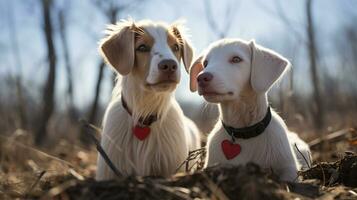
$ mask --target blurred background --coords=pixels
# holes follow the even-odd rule
[[[207,0],[184,0],[176,1],[154,0],[28,0],[0,0],[0,135],[11,135],[23,131],[27,131],[38,145],[49,145],[61,138],[73,139],[87,146],[88,142],[79,125],[78,119],[83,118],[100,127],[104,110],[110,99],[113,86],[113,72],[103,62],[97,50],[99,40],[104,37],[104,30],[108,24],[130,17],[136,20],[145,19],[160,20],[170,23],[180,19],[185,19],[197,55],[210,43],[218,39],[226,37],[242,38],[248,40],[255,38],[257,43],[277,51],[289,59],[294,64],[292,68],[270,93],[270,100],[273,106],[283,117],[290,128],[309,140],[340,129],[356,126],[357,96],[357,0],[223,0],[219,1]],[[181,69],[183,78],[177,91],[176,96],[187,115],[194,119],[200,127],[211,127],[217,117],[217,111],[214,106],[205,104],[202,98],[189,91],[187,74]]]

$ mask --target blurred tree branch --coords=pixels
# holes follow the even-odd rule
[[[219,21],[224,22],[221,28],[215,20],[214,15],[212,11],[211,2],[210,0],[204,0],[204,9],[206,17],[207,22],[210,28],[218,38],[225,38],[228,33],[234,20],[235,13],[236,13],[239,7],[239,5],[240,1],[231,1],[231,5],[226,6],[225,19]]]
[[[23,66],[17,38],[16,20],[15,19],[13,6],[12,2],[8,2],[9,9],[8,10],[9,33],[14,57],[15,68],[17,68],[17,73],[15,74],[16,94],[17,100],[18,116],[20,120],[20,128],[24,129],[28,128],[26,112],[26,103],[24,99],[24,94],[22,76],[22,72]]]
[[[299,32],[298,28],[302,28],[300,27],[303,26],[303,30],[306,30],[306,28],[304,24],[300,24],[297,22],[292,21],[287,15],[284,10],[280,0],[275,0],[275,10],[272,10],[263,4],[259,4],[257,5],[261,6],[264,11],[271,14],[273,16],[274,16],[282,22],[282,23],[287,29],[290,32],[295,36],[298,41],[302,42],[307,45],[309,43],[308,42],[305,38],[304,32]]]
[[[102,12],[105,17],[111,24],[115,24],[119,15],[119,13],[124,11],[125,10],[138,3],[138,2],[142,2],[144,0],[136,0],[126,4],[120,5],[118,1],[112,0],[105,1],[101,0],[93,0],[94,5]],[[98,69],[99,69],[96,83],[94,96],[93,99],[88,115],[88,122],[92,124],[96,124],[97,120],[98,111],[99,105],[99,98],[101,91],[101,85],[102,85],[105,66],[104,60],[102,58],[98,65]],[[80,139],[82,143],[87,145],[91,142],[85,132],[85,130],[81,130]],[[114,72],[112,76],[113,86],[114,84],[115,76],[116,76]]]
[[[47,48],[47,56],[49,67],[47,78],[43,93],[43,102],[42,113],[40,114],[40,118],[39,122],[35,136],[35,143],[38,145],[42,145],[46,138],[47,134],[47,128],[48,122],[53,112],[54,108],[55,100],[54,96],[55,92],[56,64],[57,63],[56,52],[54,41],[53,26],[52,22],[51,15],[53,8],[53,0],[41,0],[42,10],[42,15],[44,22],[43,31]]]
[[[77,121],[78,116],[77,113],[74,103],[74,94],[73,90],[74,90],[73,84],[72,63],[71,65],[70,51],[68,46],[67,35],[66,36],[67,28],[67,20],[65,16],[66,14],[66,10],[68,10],[68,6],[61,8],[60,7],[58,12],[59,28],[60,38],[61,40],[64,58],[66,71],[67,73],[67,101],[69,109],[69,116],[72,122]],[[71,2],[66,2],[69,3]]]
[[[315,32],[313,21],[313,10],[312,3],[313,5],[313,0],[306,0],[305,8],[306,8],[307,31],[308,45],[308,49],[310,64],[310,73],[314,91],[313,96],[316,110],[313,112],[314,116],[315,126],[319,131],[323,131],[322,130],[324,119],[324,107],[323,102],[321,98],[322,93],[321,90],[320,82],[318,74],[317,64],[318,56],[317,47],[315,37],[316,33]]]
[[[279,18],[282,23],[287,27],[288,31],[293,33],[298,40],[303,42],[306,46],[308,54],[310,65],[309,70],[310,68],[310,77],[312,82],[313,92],[313,98],[314,104],[312,113],[313,115],[315,128],[321,131],[323,126],[324,108],[323,102],[321,98],[322,93],[321,90],[320,81],[318,73],[318,54],[316,41],[315,37],[316,33],[314,28],[313,19],[313,10],[312,6],[313,0],[305,0],[306,25],[303,25],[303,29],[305,32],[305,34],[299,32],[285,13],[280,1],[280,0],[275,1],[276,8],[276,12],[271,11],[265,7],[264,10],[271,13]],[[293,79],[293,74],[290,78]]]

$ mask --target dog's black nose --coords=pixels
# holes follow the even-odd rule
[[[203,72],[205,73],[200,74],[197,78],[198,83],[200,84],[204,84],[209,82],[213,79],[213,75],[212,74],[208,72]]]
[[[176,71],[177,69],[177,65],[176,61],[175,61],[171,59],[166,59],[159,62],[158,67],[160,71],[167,73],[172,73]]]

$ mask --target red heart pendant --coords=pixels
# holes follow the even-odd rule
[[[232,159],[238,155],[240,154],[241,150],[241,146],[239,144],[235,144],[228,140],[224,140],[223,142],[222,140],[221,147],[223,152],[227,160],[231,160]]]
[[[146,126],[144,127],[137,126],[133,127],[133,132],[136,137],[140,140],[142,140],[146,139],[146,138],[150,133],[151,129],[150,131],[150,127]]]

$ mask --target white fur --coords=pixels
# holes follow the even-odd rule
[[[138,81],[136,77],[130,73],[122,78],[122,82],[117,84],[113,92],[113,97],[106,111],[103,122],[103,128],[101,144],[111,160],[118,169],[120,173],[125,176],[132,175],[141,175],[139,176],[151,175],[168,176],[174,174],[179,165],[186,159],[190,150],[194,150],[200,147],[200,142],[199,131],[192,121],[185,117],[180,107],[174,97],[174,90],[165,91],[161,90],[150,90],[143,85],[147,82],[156,81],[156,72],[151,68],[157,68],[158,59],[155,52],[163,55],[162,59],[168,58],[177,59],[167,51],[170,51],[164,41],[166,41],[166,34],[167,26],[162,25],[151,22],[145,22],[143,26],[155,39],[154,47],[150,53],[152,62],[147,66],[150,66],[149,73],[144,80]],[[132,128],[139,118],[147,116],[154,113],[159,116],[158,120],[150,125],[151,133],[145,140],[141,141],[136,138],[132,132]],[[103,180],[116,178],[114,174],[99,154],[98,158],[96,180]],[[133,115],[129,115],[122,105],[120,94],[123,94],[129,108],[131,108]]]
[[[187,158],[189,150],[193,150],[199,148],[200,144],[199,142],[198,131],[194,124],[187,118],[183,114],[181,109],[173,97],[170,97],[167,102],[168,109],[165,116],[161,117],[160,120],[154,123],[150,126],[151,130],[150,136],[143,141],[138,140],[132,133],[133,119],[122,106],[119,99],[110,103],[105,115],[103,125],[103,132],[101,144],[111,160],[123,175],[138,175],[142,176],[147,175],[154,175],[167,176],[172,175],[181,163]],[[116,177],[106,164],[101,156],[99,156],[96,177],[98,180],[111,179]]]
[[[151,53],[152,59],[150,65],[150,69],[149,74],[147,78],[147,82],[151,84],[155,84],[156,83],[158,78],[159,78],[160,72],[157,66],[159,62],[165,59],[170,59],[175,60],[178,64],[178,61],[171,49],[167,43],[167,28],[163,26],[148,26],[144,28],[154,39],[155,37],[155,42],[152,48]],[[179,68],[175,71],[175,75],[180,79],[180,68]]]
[[[219,103],[220,113],[221,120],[227,125],[238,128],[250,126],[258,122],[264,118],[268,107],[267,93],[270,88],[279,78],[290,65],[286,59],[272,51],[255,44],[254,41],[247,42],[242,40],[234,39],[223,39],[212,44],[191,68],[191,82],[196,80],[197,75],[208,72],[212,74],[213,78],[206,87],[198,87],[198,91],[208,102]],[[221,147],[222,140],[231,140],[231,138],[227,133],[219,122],[209,136],[207,145],[208,149],[208,153],[206,163],[206,167],[219,163],[224,164],[245,164],[248,162],[253,162],[259,164],[262,168],[272,169],[283,180],[294,181],[297,177],[297,173],[299,165],[298,161],[290,144],[288,138],[288,130],[284,122],[277,113],[272,110],[272,120],[268,126],[262,134],[256,137],[248,139],[236,139],[236,143],[240,144],[241,148],[240,154],[231,160],[226,159]],[[231,60],[233,56],[238,56],[243,60],[238,63],[232,63]],[[197,89],[196,83],[190,83],[193,92]],[[208,65],[203,69],[200,65],[206,61]],[[293,140],[298,139],[300,143],[305,143],[295,135]],[[307,145],[301,150],[309,151]]]
[[[286,133],[287,129],[284,124],[283,120],[274,112],[271,122],[264,132],[264,133],[256,137],[249,139],[236,139],[236,143],[240,144],[242,150],[238,156],[231,160],[227,160],[221,150],[221,142],[226,139],[230,140],[231,138],[220,125],[209,135],[207,144],[208,152],[206,162],[206,167],[219,163],[224,164],[233,164],[237,165],[241,164],[245,164],[249,162],[253,162],[266,169],[272,169],[274,173],[280,176],[282,180],[286,180],[293,181],[297,176],[298,164],[289,144]]]
[[[306,170],[310,168],[312,164],[312,158],[310,149],[308,144],[299,137],[296,133],[289,131],[288,133],[288,137],[290,144],[294,150],[294,152],[301,167],[301,170]]]

